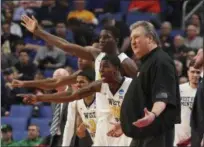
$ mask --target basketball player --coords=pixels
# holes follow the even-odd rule
[[[122,64],[122,69],[124,72],[126,76],[132,77],[136,75],[137,71],[137,67],[133,60],[127,57],[127,55],[123,53],[119,54],[119,51],[117,45],[119,37],[119,31],[114,27],[108,27],[104,29],[100,32],[99,43],[99,48],[91,47],[93,46],[84,47],[74,44],[71,43],[63,39],[46,32],[39,27],[38,22],[32,15],[32,18],[31,18],[25,15],[23,15],[21,21],[22,19],[22,23],[21,23],[24,27],[35,35],[41,38],[55,46],[56,46],[68,53],[74,55],[83,59],[94,61],[95,59],[95,64],[96,76],[98,76],[98,72],[100,63],[100,60],[106,55],[104,54],[113,55],[119,55],[119,57]]]
[[[184,84],[181,84],[180,87],[181,105],[181,124],[176,124],[175,127],[175,135],[174,146],[180,145],[186,145],[190,144],[191,131],[190,124],[190,118],[193,104],[199,81],[200,76],[201,72],[201,69],[195,69],[194,66],[194,62],[190,62],[188,72],[188,76],[189,82]]]
[[[74,133],[75,124],[76,122],[77,131],[77,135],[79,138],[83,138],[86,136],[86,132],[85,130],[87,129],[92,139],[92,141],[94,140],[96,128],[96,111],[95,94],[93,94],[83,99],[74,101],[69,103],[68,110],[67,121],[65,127],[62,146],[69,146],[71,145],[71,141]],[[76,85],[77,89],[80,89],[89,84],[95,79],[95,74],[93,70],[85,70],[81,72],[80,72],[78,76],[77,75]],[[86,146],[91,146],[92,144],[93,143],[89,144],[86,144]]]
[[[102,60],[100,66],[100,72],[103,80],[101,81],[99,80],[92,83],[88,86],[81,89],[77,91],[70,96],[62,97],[54,97],[53,94],[47,94],[39,96],[31,95],[20,95],[22,96],[27,97],[23,99],[28,103],[35,103],[36,101],[53,102],[68,102],[80,99],[83,97],[91,95],[96,92],[100,92],[100,99],[106,99],[102,105],[107,109],[105,109],[103,117],[99,117],[101,118],[97,121],[96,133],[96,136],[94,141],[94,145],[98,146],[99,145],[108,145],[124,146],[129,145],[130,141],[130,139],[123,135],[122,136],[122,131],[119,133],[118,138],[112,137],[107,136],[107,133],[110,134],[109,130],[112,130],[112,127],[115,127],[115,124],[111,126],[110,122],[117,123],[119,123],[120,115],[120,108],[125,94],[132,80],[132,79],[124,77],[122,77],[119,70],[120,70],[120,60],[115,56],[105,56]]]

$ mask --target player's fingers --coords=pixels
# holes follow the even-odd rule
[[[25,27],[26,27],[26,24],[22,22],[21,21],[21,25]]]
[[[37,20],[32,14],[32,19],[37,22]]]

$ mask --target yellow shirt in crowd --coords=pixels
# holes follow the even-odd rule
[[[76,18],[84,21],[88,23],[94,23],[95,18],[96,19],[94,14],[91,12],[87,10],[80,10],[82,11],[74,10],[76,11],[71,11],[68,15],[68,19],[72,18]]]

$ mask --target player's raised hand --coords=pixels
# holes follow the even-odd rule
[[[155,115],[151,112],[147,110],[147,108],[144,109],[145,116],[144,117],[140,119],[135,122],[133,122],[133,126],[134,125],[139,128],[145,127],[149,125],[154,121],[155,117]]]
[[[22,25],[29,31],[33,33],[38,26],[38,22],[34,16],[31,17],[31,18],[26,15],[22,15],[21,18],[21,22],[22,20],[21,25]]]
[[[107,136],[116,137],[120,137],[123,133],[120,123],[111,123],[113,122],[109,123],[113,125],[113,126],[111,130],[107,133]]]
[[[13,80],[11,84],[11,86],[15,88],[16,87],[24,87],[24,82],[19,80]]]
[[[27,104],[35,104],[38,100],[37,101],[37,96],[33,94],[17,94],[18,97],[23,97],[23,102]]]

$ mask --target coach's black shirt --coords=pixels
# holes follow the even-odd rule
[[[142,64],[136,78],[133,79],[132,83],[131,83],[123,101],[121,111],[121,125],[124,133],[128,136],[134,138],[143,138],[145,137],[159,135],[173,128],[175,124],[180,122],[180,101],[179,86],[175,66],[173,61],[161,48],[156,48],[148,54],[144,56],[141,60]],[[156,118],[152,124],[146,127],[142,128],[138,128],[132,124],[134,122],[143,117],[144,117],[144,110],[145,106],[150,112],[152,108],[154,103],[158,101],[162,101],[167,104],[165,110]]]

